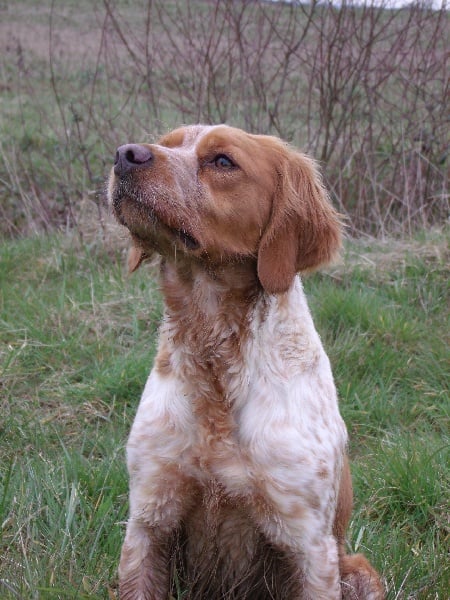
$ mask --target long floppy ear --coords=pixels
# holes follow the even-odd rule
[[[128,271],[130,274],[137,270],[140,266],[146,259],[150,258],[150,256],[140,248],[134,245],[129,248],[127,260]]]
[[[132,273],[137,270],[142,263],[145,258],[145,256],[141,249],[137,248],[136,246],[132,246],[129,250],[127,259],[128,273]]]
[[[287,147],[283,147],[281,153],[277,147],[278,166],[277,164],[278,184],[274,195],[270,220],[262,236],[258,252],[258,277],[263,288],[269,293],[280,293],[288,290],[297,272],[311,270],[330,261],[340,248],[341,234],[341,223],[338,215],[332,206],[321,180],[316,163],[308,157]]]

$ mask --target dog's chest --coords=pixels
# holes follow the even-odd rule
[[[191,443],[183,458],[186,462],[186,468],[193,470],[197,479],[207,479],[222,470],[226,463],[233,464],[235,472],[241,463],[241,449],[239,441],[239,408],[249,395],[250,375],[246,358],[246,347],[248,341],[241,337],[235,329],[229,328],[227,335],[215,337],[214,342],[209,345],[200,343],[195,346],[181,347],[174,351],[174,363],[180,365],[176,372],[191,414],[193,427],[189,432]]]
[[[295,432],[294,445],[302,435],[302,428],[307,427],[308,435],[324,426],[316,422],[301,424],[302,405],[298,401],[295,381],[306,372],[316,372],[322,350],[315,337],[311,340],[311,334],[293,326],[292,320],[278,316],[260,313],[252,316],[249,326],[244,330],[229,322],[226,327],[219,325],[210,337],[192,340],[187,344],[171,345],[171,377],[176,378],[179,393],[185,402],[185,410],[191,417],[183,431],[186,441],[186,448],[180,458],[183,470],[192,474],[195,478],[207,480],[214,477],[228,489],[247,485],[249,479],[263,466],[257,453],[263,455],[270,450],[272,456],[277,450],[270,447],[279,445],[278,436],[284,437],[284,431]]]
[[[204,483],[215,479],[228,493],[237,495],[248,494],[268,473],[299,478],[320,469],[324,461],[332,465],[334,455],[340,453],[345,443],[345,430],[338,412],[334,386],[329,365],[298,288],[293,310],[286,301],[282,307],[276,299],[250,313],[245,327],[228,317],[180,331],[180,321],[166,320],[161,330],[160,344],[154,368],[147,383],[130,437],[128,448],[130,471],[144,462],[150,470],[175,465],[180,473]]]

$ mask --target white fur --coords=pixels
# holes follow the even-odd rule
[[[201,425],[192,410],[197,381],[186,380],[183,374],[192,352],[188,349],[173,347],[173,324],[163,323],[160,340],[176,357],[170,377],[152,371],[146,384],[128,442],[128,464],[131,480],[131,518],[153,525],[173,520],[167,517],[174,511],[173,521],[177,520],[176,490],[171,497],[160,496],[160,481],[168,464],[178,466],[180,473],[204,483],[212,479],[218,482],[230,497],[248,496],[259,489],[273,509],[264,521],[257,523],[274,543],[301,551],[305,546],[317,551],[311,555],[322,556],[322,560],[310,559],[308,568],[317,598],[338,598],[338,573],[336,543],[330,534],[335,510],[323,510],[336,505],[337,483],[334,479],[340,470],[347,440],[346,429],[340,416],[329,362],[313,325],[299,278],[282,298],[271,296],[262,319],[258,303],[251,319],[251,335],[242,348],[242,359],[229,366],[228,395],[227,400],[236,425],[233,437],[217,441],[212,447],[209,439],[201,436]],[[321,569],[335,570],[336,591],[328,590],[320,597]],[[329,476],[319,478],[316,473],[325,466]],[[299,518],[295,516],[300,508],[304,516]],[[208,467],[201,459],[208,456]]]
[[[214,600],[277,596],[294,600],[329,600],[382,599],[384,595],[379,576],[362,555],[347,556],[344,537],[352,506],[351,480],[346,457],[347,432],[340,415],[330,365],[312,321],[298,272],[318,267],[332,258],[340,246],[340,220],[331,206],[314,161],[273,137],[252,135],[226,126],[191,126],[171,132],[156,145],[129,145],[119,148],[109,187],[110,200],[120,222],[129,227],[135,246],[128,261],[132,271],[155,251],[162,256],[161,284],[166,306],[155,364],[146,384],[126,448],[130,481],[130,516],[119,569],[121,600],[166,600],[169,591],[171,566],[181,567],[189,598]],[[178,543],[177,557],[169,555],[173,541]]]

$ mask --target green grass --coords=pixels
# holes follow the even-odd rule
[[[0,495],[0,598],[54,598],[105,597],[108,584],[113,584],[122,530],[121,523],[126,517],[127,505],[123,445],[133,412],[154,353],[154,336],[161,311],[160,300],[141,275],[125,283],[119,262],[93,249],[60,245],[62,240],[41,238],[8,244],[2,248],[0,282],[2,292],[0,308],[1,387],[2,391],[0,430],[0,441],[2,453]]]
[[[1,599],[115,598],[116,570],[127,511],[127,481],[123,446],[155,351],[155,338],[162,307],[150,270],[145,267],[129,278],[124,275],[122,255],[107,252],[100,242],[82,243],[76,238],[44,237],[7,242],[0,250],[0,595]],[[352,464],[356,500],[348,544],[356,551],[364,551],[387,579],[390,599],[446,599],[450,585],[448,561],[449,435],[448,365],[446,339],[448,274],[445,252],[448,239],[441,232],[407,244],[349,243],[343,264],[326,273],[307,277],[305,284],[315,320],[333,364],[341,399],[341,409],[350,431]]]

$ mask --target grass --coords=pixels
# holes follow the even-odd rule
[[[163,306],[148,268],[126,278],[123,271],[122,242],[107,229],[99,237],[97,209],[87,216],[82,212],[93,196],[100,196],[116,145],[125,141],[149,139],[198,113],[202,120],[218,120],[214,107],[197,106],[198,99],[188,97],[194,80],[203,82],[203,67],[194,60],[192,70],[179,57],[189,59],[189,37],[174,29],[185,51],[165,67],[151,51],[142,70],[115,35],[104,4],[71,0],[60,3],[19,0],[0,2],[0,109],[0,233],[13,237],[51,231],[51,235],[7,241],[0,248],[0,599],[116,598],[116,570],[127,511],[127,478],[124,459],[124,445],[155,350],[155,337]],[[349,242],[343,263],[327,273],[308,277],[305,283],[317,325],[331,359],[341,398],[341,409],[349,429],[356,503],[348,541],[354,551],[363,550],[386,577],[390,599],[446,599],[450,588],[448,508],[449,485],[448,312],[448,232],[426,232],[409,241]],[[425,117],[420,115],[409,97],[405,112],[382,115],[383,127],[392,120],[405,133],[403,158],[409,159],[408,126],[412,124],[415,153],[418,131],[434,140],[420,164],[444,172],[445,155],[434,161],[442,137],[438,77],[419,66],[420,84],[411,88],[424,99]],[[233,125],[249,118],[256,130],[262,98],[250,95],[246,76],[244,100],[239,86],[217,87],[215,99],[228,112]],[[145,3],[120,0],[109,3],[138,56],[147,43],[145,35]],[[289,138],[308,139],[298,106],[307,107],[310,84],[291,81],[301,96],[282,94],[291,109],[281,111]],[[370,221],[388,217],[386,210],[377,212],[380,171],[368,191],[369,230],[384,231],[384,225]],[[377,154],[386,158],[385,168],[398,167],[390,138],[381,139]],[[446,179],[436,195],[427,190],[425,201],[448,206]],[[160,3],[167,22],[184,9],[185,2]],[[350,195],[350,221],[356,215],[361,194],[356,187]],[[178,77],[186,78],[186,95],[179,106],[179,90],[169,88]],[[168,44],[158,19],[153,19],[151,37]],[[345,169],[339,164],[339,180],[357,157],[346,144]],[[264,123],[273,93],[262,84]],[[69,229],[80,222],[67,237],[53,234],[55,224]],[[190,5],[208,14],[213,4],[200,1]],[[222,70],[207,85],[220,82]],[[226,76],[227,60],[218,63]],[[395,100],[397,86],[387,88]],[[316,107],[311,122],[316,126]],[[409,230],[400,223],[397,231]],[[425,102],[431,92],[434,102]]]
[[[2,248],[1,305],[2,394],[0,435],[2,452],[0,499],[1,546],[0,555],[0,597],[51,598],[105,597],[107,582],[113,581],[121,535],[120,523],[126,516],[126,474],[124,468],[122,446],[139,393],[154,352],[153,340],[161,310],[159,299],[154,297],[154,288],[136,278],[126,286],[118,263],[92,249],[61,247],[61,240],[40,238],[9,244]],[[142,303],[136,311],[135,296]]]
[[[116,598],[116,570],[127,511],[127,479],[124,460],[124,444],[155,350],[155,336],[163,307],[148,267],[129,278],[123,275],[123,255],[108,250],[115,245],[73,237],[36,237],[5,243],[0,250],[0,448],[0,595],[2,599]],[[449,526],[446,505],[449,495],[449,434],[448,369],[444,336],[447,313],[448,273],[445,254],[448,236],[439,232],[408,243],[350,242],[342,264],[327,273],[308,277],[305,283],[316,322],[331,358],[340,393],[342,412],[349,428],[356,504],[348,540],[355,552],[363,550],[386,577],[390,599],[446,599],[450,583],[448,563]]]

